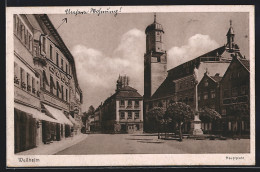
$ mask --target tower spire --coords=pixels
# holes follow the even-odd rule
[[[232,20],[230,20],[230,27],[232,27]]]
[[[156,13],[154,13],[154,23],[156,23]]]

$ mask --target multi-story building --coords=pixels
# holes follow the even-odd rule
[[[194,109],[196,108],[196,94],[197,85],[203,77],[206,70],[210,76],[219,73],[219,76],[223,76],[229,65],[234,55],[237,54],[238,58],[243,59],[245,58],[240,54],[240,50],[234,39],[235,36],[233,28],[231,23],[227,35],[227,43],[220,47],[182,64],[167,71],[169,73],[165,75],[164,67],[167,65],[166,52],[164,51],[161,52],[155,45],[163,45],[161,37],[163,36],[163,30],[161,25],[156,22],[156,19],[153,24],[149,25],[146,30],[146,37],[147,35],[146,43],[146,54],[144,58],[144,105],[144,115],[153,107],[159,106],[166,109],[168,105],[172,102],[184,102],[189,105]],[[189,124],[184,124],[183,127],[184,132],[189,132],[191,129]],[[155,58],[153,57],[154,51],[161,55]],[[165,79],[153,79],[157,81],[156,82],[150,79],[154,77],[163,78]],[[158,31],[158,39],[153,39],[157,34]],[[146,124],[146,121],[143,122]]]
[[[244,134],[249,135],[250,131],[250,75],[249,60],[239,58],[239,57],[235,55],[230,65],[225,74],[220,82],[220,106],[222,117],[224,122],[223,126],[226,134],[231,134],[229,135],[238,134],[236,135]]]
[[[119,76],[117,83],[117,88],[115,93],[110,97],[106,99],[101,107],[101,128],[103,132],[128,133],[141,132],[143,131],[143,99],[141,95],[137,91],[137,90],[129,86],[126,77]]]
[[[21,114],[27,113],[32,115],[34,122],[28,122],[32,126],[36,127],[38,129],[28,129],[28,131],[33,130],[37,134],[28,135],[36,138],[36,144],[33,146],[39,146],[43,143],[47,143],[53,140],[61,140],[62,138],[70,136],[73,128],[76,134],[81,127],[80,121],[81,123],[80,115],[81,113],[80,106],[82,102],[82,94],[78,84],[77,79],[74,59],[49,19],[47,15],[14,15],[14,47],[15,61],[14,65],[15,77],[14,81],[16,86],[15,91],[15,102],[19,102],[19,104],[15,104],[15,108],[22,112]],[[21,123],[21,126],[27,124],[27,122],[21,122],[20,115],[15,111],[15,130],[20,130],[18,123]],[[19,105],[24,103],[28,108]],[[17,139],[23,136],[18,134]],[[20,141],[16,141],[17,146],[18,145]],[[26,149],[20,149],[21,152]],[[17,147],[17,153],[19,148]]]
[[[220,89],[219,82],[220,82],[222,78],[217,72],[215,75],[211,76],[210,77],[207,71],[206,71],[203,77],[198,85],[198,108],[200,112],[203,108],[209,108],[216,111],[216,112],[220,113]],[[211,133],[212,131],[217,132],[221,130],[221,122],[216,120],[212,121],[211,119],[205,117],[205,119],[204,119],[200,117],[200,118],[202,121],[202,129],[204,132],[205,133]]]

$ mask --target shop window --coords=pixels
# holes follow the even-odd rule
[[[132,112],[128,112],[128,118],[126,119],[132,119]]]
[[[153,106],[151,101],[149,104],[149,109],[152,109]]]
[[[124,112],[120,112],[120,119],[125,119],[125,113]]]

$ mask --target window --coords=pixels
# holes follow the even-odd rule
[[[54,77],[50,76],[50,92],[53,93],[53,89],[55,85],[54,84],[53,78]]]
[[[68,101],[68,90],[66,88],[66,101]]]
[[[24,71],[21,67],[20,69],[20,76],[21,82],[21,86],[24,90],[26,87],[25,80],[24,76],[25,78],[24,74],[25,76]]]
[[[135,106],[138,107],[139,107],[139,101],[137,99],[135,102]]]
[[[61,92],[62,100],[64,100],[64,94],[63,89],[63,85],[61,85]]]
[[[32,52],[33,43],[32,45],[33,42],[32,39],[32,35],[30,33],[29,35],[29,50]]]
[[[32,93],[36,93],[35,86],[35,79],[36,78],[32,77]]]
[[[226,109],[222,109],[222,115],[226,115]]]
[[[246,93],[246,86],[241,86],[241,90],[240,93],[241,95],[245,95]]]
[[[124,112],[120,112],[120,119],[125,119],[125,113]]]
[[[132,106],[132,101],[130,100],[128,100],[128,106],[132,107],[130,106]]]
[[[135,112],[135,117],[133,118],[138,119],[139,119],[139,112]]]
[[[61,66],[62,72],[64,70],[63,67],[63,59],[61,57]]]
[[[56,51],[56,64],[59,68],[59,55]]]
[[[202,96],[198,95],[198,101],[202,100],[201,99],[200,97]]]
[[[237,96],[238,95],[238,91],[237,87],[235,87],[231,89],[231,95],[233,96]]]
[[[57,97],[59,97],[60,87],[59,88],[59,83],[60,82],[56,81],[57,88],[56,93]]]
[[[68,66],[66,62],[66,73],[68,72],[67,69],[68,71]]]
[[[223,97],[226,98],[230,97],[230,93],[228,89],[224,89],[223,93]]]
[[[132,119],[132,112],[128,112],[128,118],[126,119]]]
[[[50,59],[53,60],[53,54],[52,56],[53,50],[53,48],[51,44],[50,46]]]
[[[152,102],[150,102],[149,104],[149,108],[150,110],[153,106]]]
[[[208,99],[208,93],[204,93],[204,100]]]
[[[27,42],[28,30],[26,29],[24,29],[24,42],[26,46],[28,42],[28,40]]]
[[[206,88],[208,86],[208,82],[209,81],[205,80],[204,85]]]
[[[125,101],[123,100],[120,101],[120,106],[124,106],[125,105]]]
[[[27,72],[27,91],[29,91],[30,93],[31,89],[30,80],[30,76]]]
[[[215,98],[216,94],[215,95],[215,91],[211,91],[211,98]]]
[[[42,48],[44,49],[42,49],[45,54],[46,52],[46,38],[45,37],[41,37],[43,38],[42,41]]]

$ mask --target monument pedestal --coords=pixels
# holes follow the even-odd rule
[[[194,129],[193,128],[193,133],[191,134],[196,135],[203,135],[203,132],[201,128],[201,120],[199,119],[199,115],[195,115],[193,123]]]

